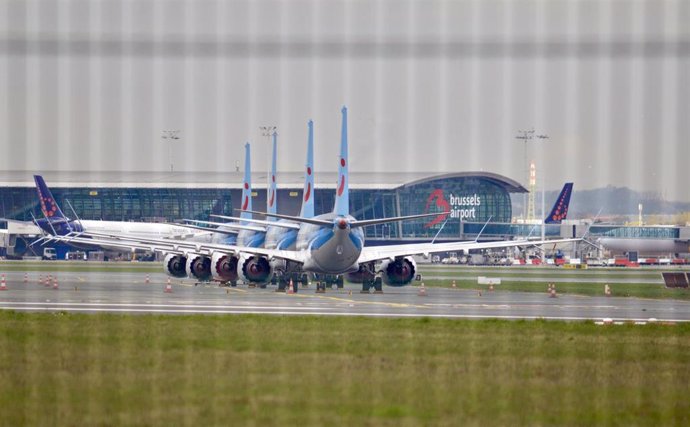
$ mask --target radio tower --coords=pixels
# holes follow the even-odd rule
[[[534,161],[530,162],[529,177],[529,192],[528,196],[527,217],[527,221],[533,221],[536,219],[535,212],[535,204],[536,182],[536,167]]]

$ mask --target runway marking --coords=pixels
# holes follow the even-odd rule
[[[418,308],[429,308],[424,305],[419,305],[407,303],[396,303],[376,301],[360,301],[352,299],[349,299],[338,297],[319,295],[308,295],[292,294],[304,298],[324,299],[336,301],[344,303],[352,304],[371,305],[375,305],[391,307],[400,308],[407,308],[411,307]]]
[[[436,318],[482,319],[529,320],[587,321],[601,319],[602,317],[551,316],[517,315],[446,314],[383,313],[371,313],[365,312],[359,313],[343,312],[303,313],[292,311],[259,311],[217,310],[196,310],[190,309],[176,310],[156,309],[152,310],[119,308],[108,309],[85,307],[81,308],[67,307],[0,307],[5,310],[88,312],[125,312],[148,313],[191,314],[261,314],[284,315],[312,315],[354,317],[409,318],[417,318],[421,317]],[[616,321],[650,322],[649,318],[612,318]],[[656,323],[663,322],[689,323],[689,319],[666,319],[656,318]]]
[[[517,308],[530,308],[553,307],[569,309],[575,308],[594,309],[618,309],[619,307],[612,305],[580,305],[558,304],[548,304],[548,302],[544,302],[543,304],[537,304],[531,303],[527,304],[515,303],[509,304],[499,303],[495,304],[477,303],[432,303],[426,304],[427,306],[438,307],[466,308],[479,307],[495,307],[508,308],[512,307]]]
[[[143,307],[166,308],[176,308],[223,309],[227,308],[242,309],[273,310],[271,309],[294,310],[309,310],[313,311],[331,309],[333,308],[309,307],[272,306],[250,305],[200,305],[192,304],[188,305],[176,304],[153,304],[131,303],[114,303],[100,302],[96,303],[70,302],[12,302],[4,302],[0,304],[0,308],[5,308],[12,309],[4,305],[19,306],[53,306],[66,307],[70,306],[83,307]]]

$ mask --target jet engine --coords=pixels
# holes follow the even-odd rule
[[[382,272],[382,279],[385,284],[396,287],[408,285],[413,280],[417,271],[416,263],[412,257],[406,257],[401,259],[397,259],[393,261],[387,260],[382,262],[380,268]]]
[[[191,255],[187,258],[186,269],[189,276],[201,281],[208,281],[212,278],[211,269],[211,260],[209,257],[200,255]]]
[[[187,276],[186,270],[186,266],[187,258],[182,255],[169,254],[165,256],[163,264],[165,272],[169,275],[176,278],[183,278]]]
[[[212,257],[211,266],[212,275],[224,282],[235,282],[238,278],[238,262],[239,260],[237,256],[220,253],[214,253]]]
[[[362,283],[366,280],[375,280],[375,275],[373,272],[373,267],[366,264],[360,264],[359,269],[355,272],[346,273],[345,277],[349,283]]]
[[[246,283],[264,284],[270,282],[273,275],[273,269],[268,259],[262,256],[254,255],[241,255],[239,262],[239,267],[238,272],[241,279]]]

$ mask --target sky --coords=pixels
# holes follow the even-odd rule
[[[316,170],[336,171],[342,105],[348,106],[351,171],[424,172],[489,171],[526,183],[528,160],[535,160],[540,181],[551,191],[572,180],[583,190],[613,185],[657,193],[670,201],[690,201],[690,3],[686,0],[642,1],[611,0],[467,1],[419,0],[294,0],[135,0],[131,1],[59,0],[0,0],[0,170],[53,171],[169,171],[171,160],[176,171],[227,171],[242,163],[244,142],[252,143],[254,171],[268,166],[269,146],[259,127],[276,125],[279,136],[278,170],[302,171],[307,137],[307,120],[314,119]],[[526,143],[515,137],[529,128],[549,137]],[[165,130],[179,130],[180,139],[171,144],[161,137]]]

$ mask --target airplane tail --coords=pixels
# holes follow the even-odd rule
[[[301,208],[300,217],[307,218],[311,218],[315,216],[314,205],[314,172],[313,168],[314,164],[313,159],[313,121],[308,121],[308,142],[306,162],[305,179],[304,185],[302,206]]]
[[[276,186],[276,167],[277,151],[277,132],[274,131],[273,135],[272,154],[272,165],[271,174],[269,180],[267,195],[267,213],[277,213]],[[272,220],[275,218],[268,217]]]
[[[42,176],[38,175],[34,175],[34,179],[42,212],[46,219],[52,222],[56,222],[57,220],[66,221],[69,219],[64,215],[47,186]]]
[[[337,184],[335,205],[334,208],[334,214],[341,216],[345,216],[349,215],[349,189],[348,156],[347,116],[347,108],[343,106],[342,110],[341,145],[338,174],[339,179]]]
[[[241,210],[240,218],[245,219],[251,219],[253,214],[244,211],[252,211],[252,204],[251,171],[250,145],[247,141],[245,145],[245,166],[244,179],[242,191]],[[246,223],[241,223],[242,225],[246,225]]]
[[[566,183],[563,187],[551,211],[544,221],[547,224],[559,224],[568,217],[567,216],[571,195],[572,193],[573,183]]]

